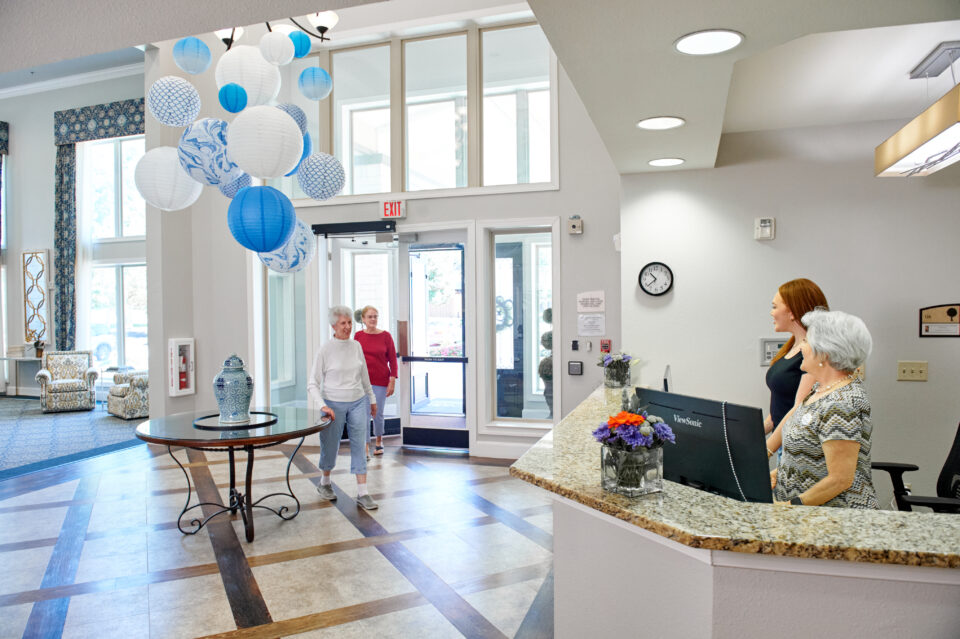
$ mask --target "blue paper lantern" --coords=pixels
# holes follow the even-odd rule
[[[252,181],[251,176],[243,172],[238,178],[230,182],[220,182],[217,186],[221,193],[229,199],[233,199],[239,191],[251,185]]]
[[[196,37],[187,37],[180,40],[174,45],[173,52],[173,57],[177,66],[184,71],[191,74],[198,74],[203,72],[210,66],[211,60],[211,53],[206,44]]]
[[[243,110],[247,104],[247,92],[243,87],[235,83],[228,83],[219,89],[218,98],[221,105],[226,111],[233,113],[237,113]]]
[[[206,185],[215,185],[232,182],[242,173],[242,169],[227,157],[227,131],[228,125],[225,121],[214,118],[203,118],[189,125],[182,134],[177,149],[180,163],[184,170],[196,181]]]
[[[290,239],[295,227],[296,219],[293,206],[289,199],[277,189],[267,186],[250,186],[239,191],[230,203],[228,210],[228,226],[236,241],[246,248],[256,252],[271,252],[280,248]]]
[[[303,95],[309,99],[317,101],[324,99],[329,95],[332,89],[332,80],[328,72],[322,68],[318,67],[310,67],[301,72],[298,82],[299,89]]]
[[[307,132],[307,117],[304,111],[297,105],[290,103],[277,104],[277,108],[289,114],[297,123],[300,129],[301,135],[305,135]]]
[[[307,266],[312,260],[316,251],[316,243],[314,234],[305,223],[297,219],[295,229],[289,240],[280,248],[273,252],[257,253],[262,263],[275,272],[284,273],[298,272]]]
[[[302,161],[312,153],[312,142],[309,133],[303,135],[303,152],[297,166],[291,171],[284,176],[287,177],[294,175],[298,170]]]
[[[152,116],[163,124],[169,126],[186,126],[196,119],[202,106],[199,94],[194,86],[188,80],[175,76],[164,76],[153,83],[147,93],[146,100],[147,107]]]
[[[342,165],[335,157],[321,152],[310,156],[301,161],[297,174],[298,182],[302,190],[310,197],[317,200],[326,200],[342,192],[345,180],[345,175]]]
[[[294,57],[297,58],[302,58],[309,54],[312,45],[309,37],[301,31],[294,31],[289,34],[289,37],[293,42],[295,48]]]

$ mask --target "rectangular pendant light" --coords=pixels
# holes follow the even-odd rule
[[[875,176],[882,177],[925,176],[944,168],[960,160],[960,83],[875,149]]]

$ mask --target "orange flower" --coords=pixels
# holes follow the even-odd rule
[[[645,418],[640,415],[623,411],[614,416],[610,416],[607,423],[610,429],[613,430],[619,426],[624,425],[634,425],[639,426],[645,422]]]

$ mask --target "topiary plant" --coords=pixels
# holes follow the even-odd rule
[[[552,308],[548,308],[543,311],[542,318],[545,323],[552,324]]]
[[[540,378],[544,380],[544,382],[551,382],[553,377],[553,367],[552,356],[547,356],[540,361],[538,368],[538,374]]]
[[[541,337],[540,344],[546,349],[552,351],[552,331],[546,331]]]

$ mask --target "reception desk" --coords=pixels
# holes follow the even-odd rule
[[[600,447],[590,432],[620,409],[620,392],[598,388],[511,467],[510,474],[554,493],[554,529],[555,632],[557,637],[809,637],[813,636],[876,637],[960,637],[960,515],[787,506],[744,503],[667,481],[662,493],[630,499],[600,489]]]

